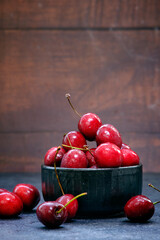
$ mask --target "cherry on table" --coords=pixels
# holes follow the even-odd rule
[[[24,210],[29,211],[33,209],[38,203],[40,200],[40,194],[37,188],[34,186],[30,184],[27,184],[22,183],[18,184],[14,187],[13,192],[14,193],[22,200],[23,204],[23,206]]]
[[[108,142],[113,143],[119,147],[120,149],[122,145],[122,141],[121,136],[119,132],[113,125],[109,124],[105,124],[101,126],[97,131],[96,135],[96,139],[97,145],[99,145],[103,143],[107,143]]]
[[[143,195],[138,195],[133,197],[125,204],[124,210],[126,217],[130,220],[134,222],[145,222],[150,219],[153,215],[155,210],[154,205],[151,200],[147,197]]]
[[[68,215],[67,219],[69,220],[75,217],[76,214],[78,209],[78,202],[76,198],[75,200],[68,205],[66,207],[68,214]],[[75,197],[71,194],[65,194],[61,196],[57,199],[56,198],[56,202],[58,202],[62,204],[62,205],[66,205],[70,200],[74,198]]]
[[[37,207],[36,213],[39,220],[39,221],[47,227],[50,228],[56,228],[65,222],[67,218],[68,212],[67,214],[67,209],[65,208],[59,213],[57,212],[65,206],[55,201],[49,201],[41,204]]]
[[[130,146],[124,143],[122,143],[121,149],[131,149]]]
[[[102,143],[104,144],[100,144],[96,149],[94,154],[96,163],[97,163],[98,167],[104,168],[111,167],[120,167],[122,163],[122,154],[120,148],[116,145],[112,143]]]
[[[8,191],[5,191],[0,193],[0,217],[6,217],[10,218],[18,216],[22,211],[23,209],[23,205],[22,201],[17,195],[13,193]]]
[[[60,167],[69,168],[87,168],[88,163],[87,160],[85,153],[82,151],[77,149],[73,149],[71,150],[70,150],[66,153],[64,155],[62,159]]]

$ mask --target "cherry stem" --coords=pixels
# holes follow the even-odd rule
[[[159,192],[160,192],[160,190],[155,187],[151,184],[149,184],[147,185],[151,187]]]
[[[56,167],[56,158],[58,153],[61,148],[61,146],[59,146],[56,151],[55,157],[54,160],[54,166],[56,177],[58,181],[58,183],[62,193],[62,195],[64,195],[64,191],[60,182],[59,178]]]
[[[93,153],[91,151],[86,144],[84,147],[86,150],[87,152],[88,150],[90,154],[94,157]]]
[[[63,147],[67,147],[72,149],[76,149],[84,151],[88,151],[88,149],[84,148],[80,148],[68,145],[62,144]]]
[[[72,104],[70,100],[70,94],[68,93],[66,94],[65,95],[65,96],[67,99],[74,112],[81,118],[81,116],[77,111]]]
[[[62,213],[60,212],[66,207],[72,202],[76,199],[82,196],[87,195],[87,192],[83,192],[85,193],[82,193],[78,195],[73,198],[60,209],[61,210],[56,211],[56,214]]]
[[[155,202],[153,203],[154,205],[160,203],[160,201]]]

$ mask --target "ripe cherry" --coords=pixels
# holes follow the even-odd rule
[[[83,135],[80,132],[76,131],[72,131],[70,132],[65,135],[64,135],[62,143],[62,145],[67,152],[68,150],[72,149],[71,147],[78,148],[83,148],[83,146],[85,146],[87,144],[85,139]],[[70,147],[68,146],[72,146]]]
[[[126,217],[130,220],[134,222],[145,222],[151,218],[153,216],[155,208],[154,209],[154,205],[151,200],[147,197],[143,195],[138,195],[133,197],[125,204],[124,210]]]
[[[90,113],[86,113],[88,114],[84,114],[80,119],[78,123],[78,128],[80,132],[84,135],[87,140],[91,141],[95,140],[96,134],[97,131],[102,124],[101,120],[96,114]]]
[[[85,153],[88,161],[88,167],[90,167],[94,165],[96,165],[95,156],[94,158],[94,153],[96,148],[91,148],[90,150]]]
[[[14,187],[13,192],[14,193],[22,200],[23,204],[23,206],[24,210],[29,211],[33,209],[38,203],[40,200],[40,195],[38,189],[34,186],[30,184],[25,184],[22,183],[18,184]]]
[[[85,153],[82,151],[77,149],[74,149],[70,150],[66,153],[64,155],[62,159],[61,164],[60,166],[66,168],[87,168],[88,163],[87,160]]]
[[[66,207],[68,214],[68,215],[67,219],[69,220],[75,217],[76,214],[78,209],[78,202],[76,198],[73,202],[72,202],[67,206]],[[75,197],[71,194],[65,194],[63,195],[56,200],[56,202],[58,202],[62,204],[62,205],[66,205],[70,200],[74,198]]]
[[[82,116],[79,114],[73,106],[70,100],[70,94],[66,94],[66,98],[67,98],[70,105],[74,111],[80,118],[79,122],[78,123],[78,128],[80,132],[84,135],[87,140],[91,141],[95,140],[96,134],[96,133],[98,129],[102,124],[101,120],[96,114],[92,113],[87,113]]]
[[[46,226],[46,227],[51,228],[56,228],[65,222],[67,218],[67,210],[65,207],[59,214],[58,211],[59,210],[63,208],[63,205],[55,201],[47,201],[49,202],[45,202],[39,205],[36,211],[37,216],[40,222]]]
[[[58,151],[57,156],[56,153],[58,147],[56,146],[54,147],[53,147],[50,149],[49,149],[45,155],[44,160],[44,164],[48,166],[54,166],[54,160],[56,161],[56,165],[59,166],[60,166],[60,163],[63,156],[66,151],[62,148]],[[56,158],[55,160],[55,156],[56,154]]]
[[[98,166],[102,168],[113,167],[120,167],[122,163],[122,156],[120,148],[116,145],[112,143],[102,143],[104,144],[100,144],[96,149],[94,154],[95,158],[95,160]]]
[[[15,194],[8,191],[5,191],[0,193],[0,217],[7,217],[9,218],[18,216],[22,211],[23,209],[23,204],[20,198]]]
[[[123,157],[122,166],[129,166],[138,165],[140,161],[139,157],[133,150],[129,149],[121,149],[121,152]]]
[[[104,124],[106,125],[102,125],[97,131],[96,135],[96,139],[97,145],[101,145],[99,144],[108,142],[113,143],[119,147],[120,148],[121,148],[122,142],[121,136],[119,132],[113,125],[109,124]]]

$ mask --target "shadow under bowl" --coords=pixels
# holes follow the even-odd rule
[[[57,167],[57,172],[62,186],[65,193],[69,193],[75,196],[86,191],[87,195],[82,197],[78,199],[79,204],[79,208],[76,217],[81,217],[85,218],[92,217],[107,217],[122,214],[124,207],[126,203],[131,197],[142,193],[142,164],[139,165],[126,167],[112,168],[100,168],[96,169],[86,168],[65,168]],[[42,165],[41,169],[42,185],[42,190],[43,196],[45,201],[53,201],[62,195],[60,187],[59,187],[54,168],[48,166]]]

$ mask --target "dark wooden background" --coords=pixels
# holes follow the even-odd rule
[[[139,155],[145,171],[160,172],[160,29],[160,0],[154,0],[111,0],[81,0],[36,0],[32,1],[16,0],[0,0],[0,172],[16,172],[20,171],[29,172],[39,172],[46,151],[53,146],[60,145],[63,134],[71,130],[76,130],[78,119],[71,110],[65,98],[65,93],[69,92],[78,111],[82,113],[93,112],[99,115],[104,123],[111,123],[119,130],[122,136],[123,142],[128,143]]]

